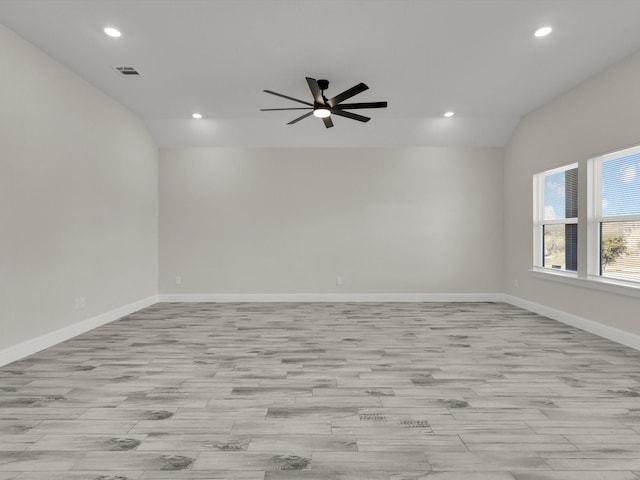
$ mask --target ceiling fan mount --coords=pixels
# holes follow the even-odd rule
[[[329,88],[329,81],[325,79],[321,79],[317,80],[309,77],[305,77],[313,98],[313,103],[292,97],[269,90],[264,90],[264,92],[306,105],[308,107],[275,108],[261,109],[261,111],[292,110],[309,110],[308,112],[287,123],[290,125],[299,121],[312,115],[322,119],[327,129],[333,127],[333,122],[330,116],[333,114],[361,122],[367,122],[371,119],[365,116],[346,111],[354,109],[387,108],[387,102],[371,102],[353,103],[347,104],[342,102],[370,88],[365,83],[360,83],[329,99],[325,96],[324,92]]]
[[[319,87],[321,91],[327,90],[329,85],[329,81],[325,79],[318,79],[317,81],[318,87]]]

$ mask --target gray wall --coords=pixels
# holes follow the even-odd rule
[[[133,114],[4,27],[0,26],[0,306],[0,349],[10,346],[156,294],[157,285],[157,150],[145,127]],[[86,308],[75,310],[75,297],[86,297]]]
[[[384,148],[286,149],[198,148],[160,150],[160,293],[502,293],[502,151],[497,149],[429,148]],[[343,276],[344,285],[336,286],[337,275]],[[176,286],[175,277],[180,276],[183,284]]]
[[[539,279],[529,275],[532,258],[532,174],[577,161],[640,142],[640,52],[525,117],[504,149],[448,148],[214,148],[161,150],[158,172],[158,152],[143,124],[130,112],[8,30],[0,26],[0,258],[1,349],[137,301],[161,293],[505,293],[638,334],[638,299]],[[74,298],[86,297],[86,309],[75,310]],[[586,262],[583,226],[579,259]],[[161,216],[158,236],[158,185]],[[345,280],[342,286],[335,285],[338,274]]]
[[[584,168],[588,159],[603,153],[640,143],[640,52],[615,66],[590,79],[559,98],[525,117],[514,133],[505,150],[505,243],[505,288],[507,293],[521,298],[610,326],[640,334],[639,314],[640,302],[637,297],[624,296],[550,281],[531,276],[528,272],[532,264],[532,174],[575,162],[581,162],[579,206],[583,220],[586,220],[586,177]],[[586,264],[586,228],[584,222],[579,228],[579,261]],[[514,286],[517,279],[519,287]]]

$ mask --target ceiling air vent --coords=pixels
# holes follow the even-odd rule
[[[140,75],[138,71],[133,67],[127,66],[117,66],[115,67],[114,67],[119,73],[125,76],[136,76]]]

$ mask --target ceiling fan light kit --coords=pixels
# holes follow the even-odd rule
[[[319,108],[314,108],[313,115],[318,118],[326,118],[330,116],[331,115],[331,111],[329,109],[325,108],[317,107]]]
[[[346,104],[342,102],[370,88],[365,83],[360,83],[329,99],[324,95],[324,91],[328,89],[329,81],[324,79],[317,80],[306,76],[306,80],[311,92],[313,99],[313,103],[292,97],[269,90],[264,90],[264,92],[302,104],[308,107],[274,108],[260,109],[264,111],[301,110],[308,110],[308,112],[287,123],[290,125],[294,124],[312,115],[323,120],[326,128],[334,127],[331,114],[362,122],[368,122],[371,118],[351,112],[345,110],[377,108],[387,108],[387,101],[375,102],[367,102]]]

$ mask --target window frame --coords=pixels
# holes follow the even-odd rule
[[[605,161],[640,153],[640,145],[635,145],[591,158],[587,162],[587,171],[589,187],[587,193],[588,216],[587,221],[587,249],[588,253],[587,270],[587,278],[597,281],[640,288],[640,278],[637,280],[601,275],[601,223],[640,221],[640,213],[628,215],[614,215],[604,216],[602,210],[602,166]]]
[[[544,196],[546,176],[574,169],[579,169],[579,165],[576,161],[575,163],[570,164],[539,172],[533,175],[533,270],[543,272],[552,272],[555,274],[577,277],[578,270],[555,269],[549,266],[544,266],[544,225],[556,225],[579,224],[579,213],[577,217],[548,220],[544,220],[545,208],[545,200]]]

